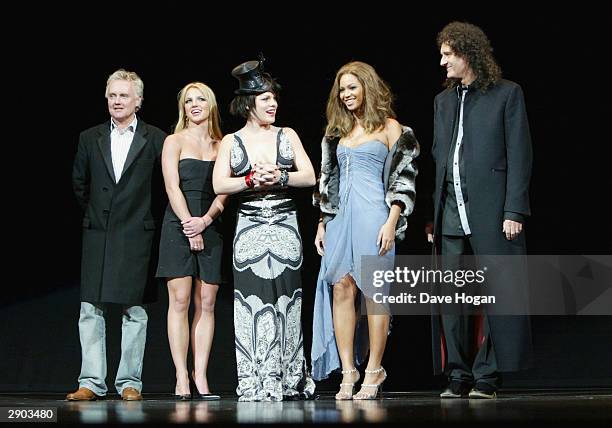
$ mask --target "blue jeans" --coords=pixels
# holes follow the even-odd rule
[[[99,396],[105,396],[108,390],[106,384],[107,369],[106,356],[106,338],[105,315],[106,305],[101,303],[81,302],[79,324],[79,331],[82,354],[82,365],[78,381],[80,387],[86,387]],[[146,330],[148,318],[144,306],[123,306],[122,327],[121,358],[115,381],[116,391],[121,394],[124,388],[131,387],[141,392],[142,388],[141,377],[146,339]]]

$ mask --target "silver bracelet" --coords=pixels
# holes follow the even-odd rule
[[[280,186],[286,186],[288,183],[289,177],[288,173],[285,169],[281,169],[278,184],[279,182]]]

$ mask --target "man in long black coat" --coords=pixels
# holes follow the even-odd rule
[[[118,393],[126,400],[140,400],[142,387],[141,375],[146,338],[147,314],[143,304],[152,298],[153,247],[156,225],[155,212],[159,212],[155,205],[163,191],[161,186],[160,159],[165,133],[135,116],[141,105],[143,96],[143,83],[136,73],[120,69],[108,77],[106,91],[110,120],[81,133],[73,170],[73,188],[79,203],[84,210],[83,227],[83,244],[81,274],[81,305],[79,323],[79,331],[82,353],[82,361],[78,390],[67,395],[68,400],[93,400],[106,394],[105,310],[108,303],[122,304],[123,308],[121,359],[115,382]]]
[[[494,60],[489,40],[480,28],[467,23],[452,22],[438,34],[441,62],[447,73],[446,89],[435,97],[434,139],[432,153],[436,166],[435,210],[433,235],[445,268],[461,268],[460,257],[467,254],[482,255],[522,255],[526,253],[523,225],[530,212],[528,192],[532,160],[531,140],[522,90],[517,83],[501,79],[501,70]],[[446,373],[450,385],[440,396],[446,398],[458,398],[469,394],[469,398],[494,398],[500,383],[500,372],[515,371],[529,366],[531,358],[531,339],[529,321],[527,315],[492,316],[485,313],[480,328],[473,328],[474,317],[454,314],[445,314],[433,317],[433,348],[435,373]],[[508,276],[492,285],[496,293],[524,297],[526,292],[526,280],[516,269],[512,269],[513,280]],[[482,337],[473,350],[475,331],[481,331]]]

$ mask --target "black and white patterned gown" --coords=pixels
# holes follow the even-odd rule
[[[312,398],[315,387],[304,357],[301,318],[302,292],[300,270],[303,258],[301,238],[299,233],[295,205],[288,189],[275,186],[263,192],[250,189],[240,193],[237,225],[233,243],[234,301],[234,320],[238,383],[237,392],[240,401],[280,401],[284,399]],[[236,132],[231,152],[231,167],[234,176],[245,176],[252,168],[241,137]],[[292,170],[294,157],[290,141],[280,128],[277,137],[277,164],[288,171]]]

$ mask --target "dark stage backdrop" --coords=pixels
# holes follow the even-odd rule
[[[229,75],[233,66],[256,57],[261,50],[267,58],[266,68],[283,85],[276,124],[296,129],[317,170],[320,164],[320,141],[325,123],[325,105],[336,70],[351,59],[371,63],[396,93],[396,112],[401,123],[412,126],[422,146],[417,183],[418,199],[405,242],[398,246],[398,253],[429,253],[423,232],[424,221],[431,216],[432,168],[431,156],[433,98],[441,89],[443,75],[435,42],[436,33],[450,20],[466,20],[481,26],[491,39],[505,77],[521,84],[525,94],[534,146],[534,165],[531,194],[533,216],[527,222],[528,247],[531,254],[610,254],[612,249],[609,221],[609,132],[605,129],[609,68],[603,67],[597,11],[578,12],[572,15],[535,14],[518,6],[487,12],[414,14],[400,9],[385,18],[361,8],[321,13],[304,8],[286,16],[255,15],[237,5],[235,13],[213,17],[202,10],[185,10],[156,21],[133,15],[83,11],[81,19],[47,19],[44,25],[30,25],[34,41],[12,43],[8,64],[20,72],[4,83],[18,90],[18,127],[5,123],[15,155],[4,163],[14,169],[4,200],[13,219],[5,228],[10,239],[0,314],[0,391],[65,391],[75,388],[80,366],[78,331],[81,213],[72,194],[70,175],[80,131],[108,119],[104,94],[106,77],[119,67],[136,71],[145,82],[144,105],[139,116],[169,132],[177,116],[176,94],[188,81],[205,81],[216,93],[225,132],[236,131],[243,124],[230,116],[227,109],[237,82]],[[612,317],[533,317],[536,368],[504,378],[508,387],[611,387]],[[429,319],[399,315],[395,320],[383,363],[389,373],[389,390],[418,390],[440,387],[441,380],[432,376]],[[163,284],[159,284],[160,301],[150,306],[147,349],[143,374],[145,392],[174,390],[174,372],[166,335],[167,294]],[[232,282],[222,286],[216,309],[217,325],[209,371],[211,388],[229,392],[236,387],[232,310]],[[307,354],[310,350],[312,309],[319,259],[312,245],[318,213],[310,206],[310,189],[297,192],[300,224],[305,249],[303,321]],[[117,307],[108,316],[108,385],[112,385],[119,357],[120,313]],[[226,243],[230,246],[235,212],[231,208],[225,215],[227,228]],[[336,377],[319,385],[324,390],[336,389]]]

